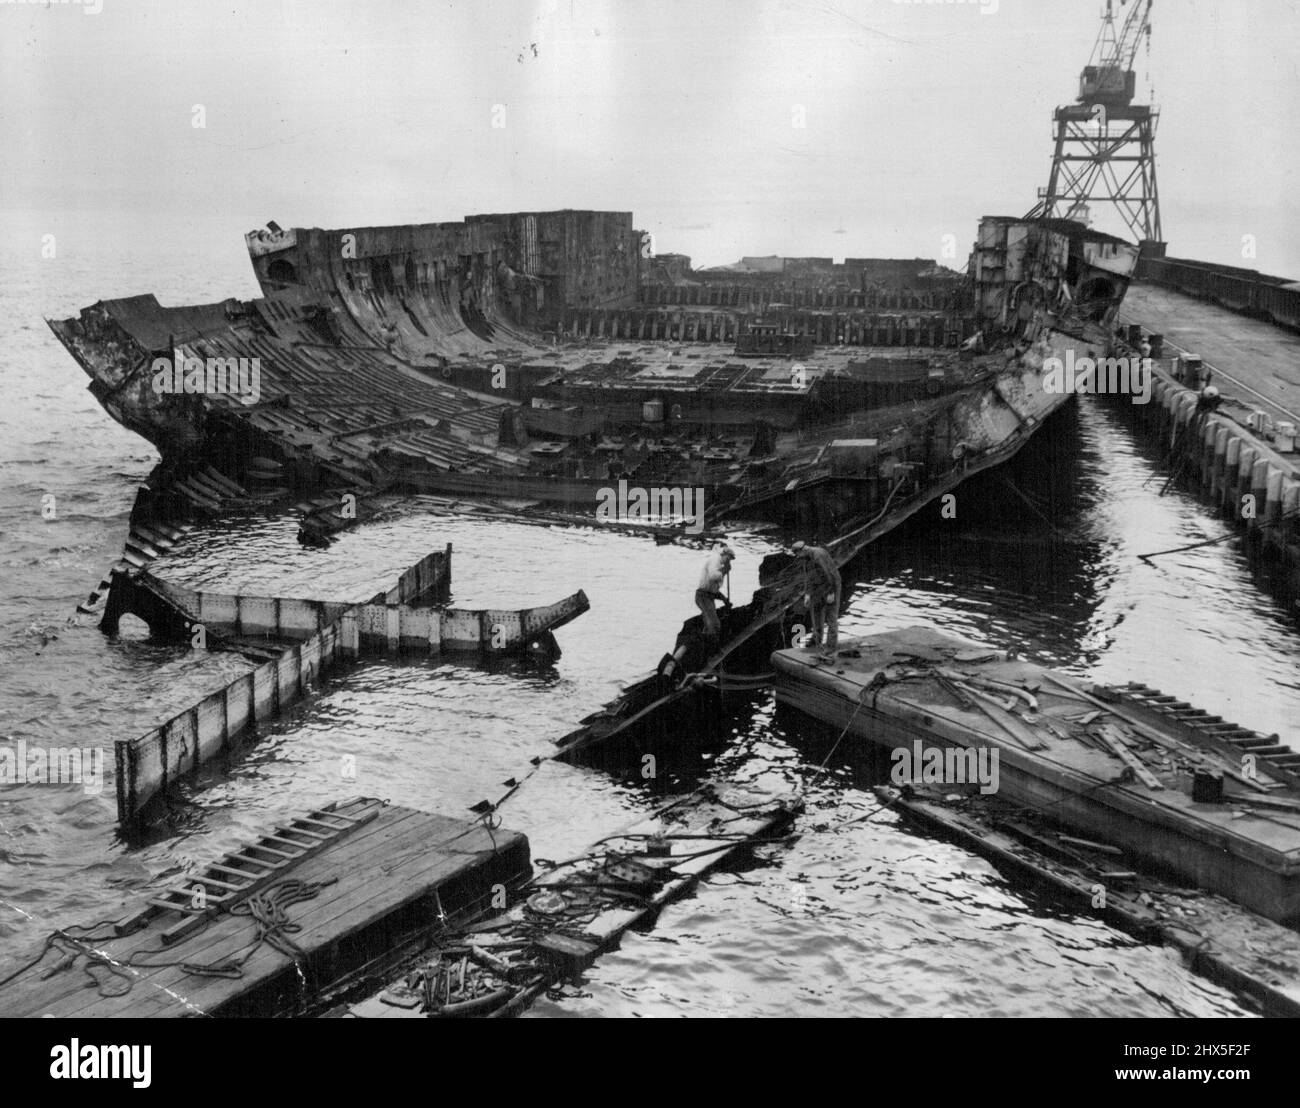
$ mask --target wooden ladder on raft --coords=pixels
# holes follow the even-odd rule
[[[178,917],[160,936],[164,944],[175,943],[203,925],[207,920],[282,877],[285,871],[325,849],[376,817],[384,802],[359,798],[326,806],[292,819],[206,865],[150,899],[145,906],[114,924],[114,931],[119,936],[130,934],[166,912]],[[342,811],[356,807],[356,812]]]

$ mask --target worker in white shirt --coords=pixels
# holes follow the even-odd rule
[[[724,544],[714,548],[706,559],[695,595],[695,601],[702,614],[704,633],[708,638],[717,639],[720,635],[721,623],[714,605],[715,600],[721,600],[726,608],[730,608],[730,602],[721,590],[735,556],[730,547]]]
[[[810,610],[812,626],[808,648],[812,649],[820,645],[825,631],[825,645],[820,657],[830,660],[835,659],[838,642],[838,614],[842,591],[842,580],[833,558],[824,547],[811,546],[804,542],[796,542],[791,549],[803,570],[805,598]]]

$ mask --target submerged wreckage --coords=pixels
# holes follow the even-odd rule
[[[210,505],[209,468],[270,500],[366,494],[377,489],[505,500],[517,508],[549,506],[594,520],[659,514],[695,529],[741,512],[823,531],[878,513],[887,498],[923,496],[949,474],[994,458],[1068,399],[1068,392],[1044,392],[1043,359],[1102,350],[1137,258],[1137,248],[1067,220],[984,219],[967,279],[921,260],[752,259],[750,265],[696,271],[679,255],[652,255],[629,213],[562,211],[471,217],[464,222],[342,231],[270,228],[247,236],[263,298],[168,309],[150,295],[100,302],[50,326],[90,376],[95,397],[116,420],[155,443],[164,459],[149,496],[154,519]]]

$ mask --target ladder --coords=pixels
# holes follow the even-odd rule
[[[1253,755],[1270,777],[1280,784],[1296,788],[1300,787],[1300,753],[1282,744],[1277,734],[1265,735],[1223,719],[1143,684],[1130,683],[1112,690],[1123,701],[1152,712],[1167,724],[1171,724],[1191,742],[1229,756]]]
[[[143,907],[114,924],[114,933],[120,936],[131,933],[167,912],[180,917],[160,934],[164,944],[174,943],[204,925],[211,917],[284,876],[285,872],[306,858],[332,846],[349,833],[374,819],[383,805],[382,801],[357,798],[313,810],[279,825],[250,843],[245,843],[153,896]]]

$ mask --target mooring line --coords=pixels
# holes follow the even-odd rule
[[[1218,537],[1174,548],[1138,555],[1139,560],[1146,561],[1164,555],[1186,551],[1225,542],[1237,538],[1245,538],[1244,534],[1234,531]],[[1300,516],[1300,508],[1279,516],[1276,520],[1269,522],[1259,521],[1257,525],[1261,529],[1276,529],[1283,521]]]

